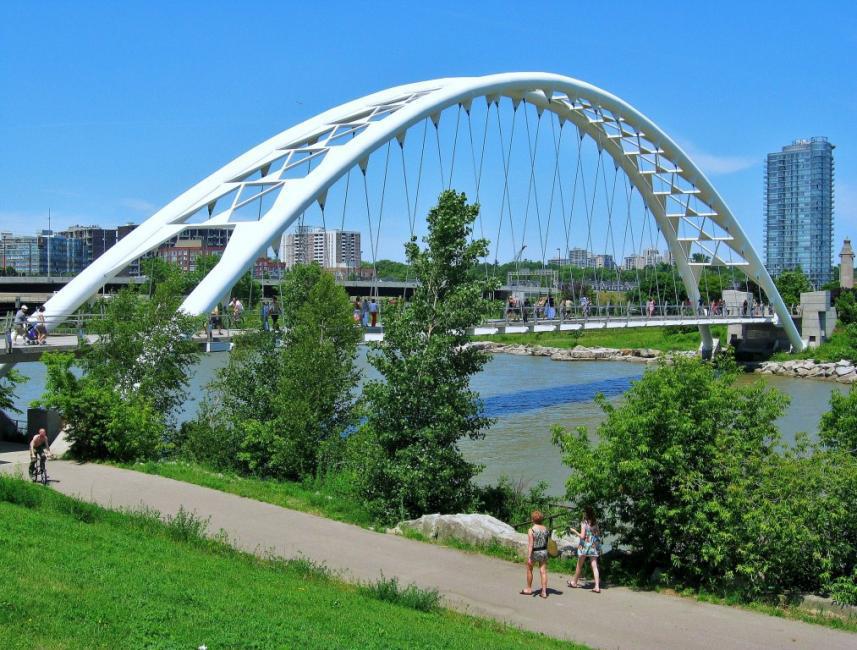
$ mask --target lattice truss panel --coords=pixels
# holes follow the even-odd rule
[[[262,158],[175,217],[172,223],[195,227],[227,228],[237,223],[260,220],[266,215],[282,192],[288,192],[290,185],[304,178],[323,161],[330,150],[343,145],[361,134],[371,125],[391,115],[430,91],[421,91],[407,94],[360,110],[286,145],[277,148]],[[318,196],[319,203],[324,206],[325,196]]]
[[[735,240],[726,227],[719,224],[723,216],[701,198],[701,191],[686,175],[684,170],[669,158],[666,152],[643,131],[631,124],[624,117],[586,99],[570,99],[564,95],[552,94],[551,101],[564,104],[571,110],[581,115],[592,128],[596,129],[602,139],[618,144],[623,155],[628,159],[660,205],[672,231],[691,267],[717,266],[726,267],[749,267],[748,261],[729,245]]]

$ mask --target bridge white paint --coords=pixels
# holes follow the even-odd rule
[[[650,119],[620,98],[581,80],[544,72],[521,72],[425,81],[384,90],[330,109],[261,143],[174,199],[105,253],[47,302],[48,327],[55,327],[76,310],[129,263],[188,228],[233,228],[233,235],[217,265],[183,302],[182,309],[191,314],[208,313],[262,253],[314,203],[324,205],[329,187],[354,168],[366,170],[370,154],[395,139],[403,146],[409,129],[429,118],[436,122],[445,108],[459,106],[468,112],[476,98],[495,104],[504,96],[516,105],[523,101],[574,125],[582,137],[589,136],[623,170],[650,210],[668,246],[692,305],[700,299],[699,278],[704,266],[737,266],[763,290],[796,351],[805,346],[772,280],[738,222],[718,192],[682,149]],[[237,219],[236,214],[258,200],[259,216],[251,220]],[[712,347],[708,321],[698,323],[704,348]],[[691,251],[704,251],[700,262]],[[272,203],[263,211],[263,196]],[[713,224],[724,234],[712,234]]]

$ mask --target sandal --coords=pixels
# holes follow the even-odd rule
[[[524,590],[523,590],[519,592],[519,595],[525,595],[530,596],[534,595],[534,592],[530,591],[528,592]]]
[[[601,593],[601,589],[599,588],[595,589],[595,588],[590,591],[593,593],[599,594]]]
[[[548,597],[546,593],[544,594],[540,593],[539,596],[540,598],[547,599]]]
[[[577,584],[572,584],[572,582],[571,581],[567,581],[567,586],[570,588],[579,588]]]

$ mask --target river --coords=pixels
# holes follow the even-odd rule
[[[571,428],[586,426],[593,432],[604,415],[592,399],[600,391],[613,401],[618,401],[631,382],[642,375],[645,366],[626,362],[601,361],[557,362],[547,358],[498,354],[491,359],[483,371],[473,378],[473,386],[483,398],[486,411],[495,421],[483,440],[461,442],[462,451],[470,461],[486,466],[478,479],[480,483],[494,482],[502,475],[529,486],[541,479],[548,482],[550,494],[562,495],[568,470],[563,466],[557,449],[551,442],[550,428],[556,424]],[[787,442],[792,442],[798,430],[814,434],[821,415],[827,410],[831,391],[847,392],[847,387],[830,382],[769,376],[748,376],[741,377],[740,382],[762,381],[788,395],[792,401],[778,424]],[[217,369],[226,363],[227,353],[203,355],[191,382],[190,397],[179,419],[188,419],[195,414],[199,397]],[[44,384],[44,367],[38,363],[26,363],[17,367],[30,380],[18,388],[18,406],[23,407],[41,394]],[[367,377],[374,374],[362,352],[359,361]]]

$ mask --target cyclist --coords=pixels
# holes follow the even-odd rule
[[[47,434],[45,428],[40,428],[38,432],[31,441],[29,450],[30,454],[29,474],[31,479],[34,478],[37,460],[39,461],[42,469],[44,469],[46,455],[52,459],[54,457],[50,449]]]

